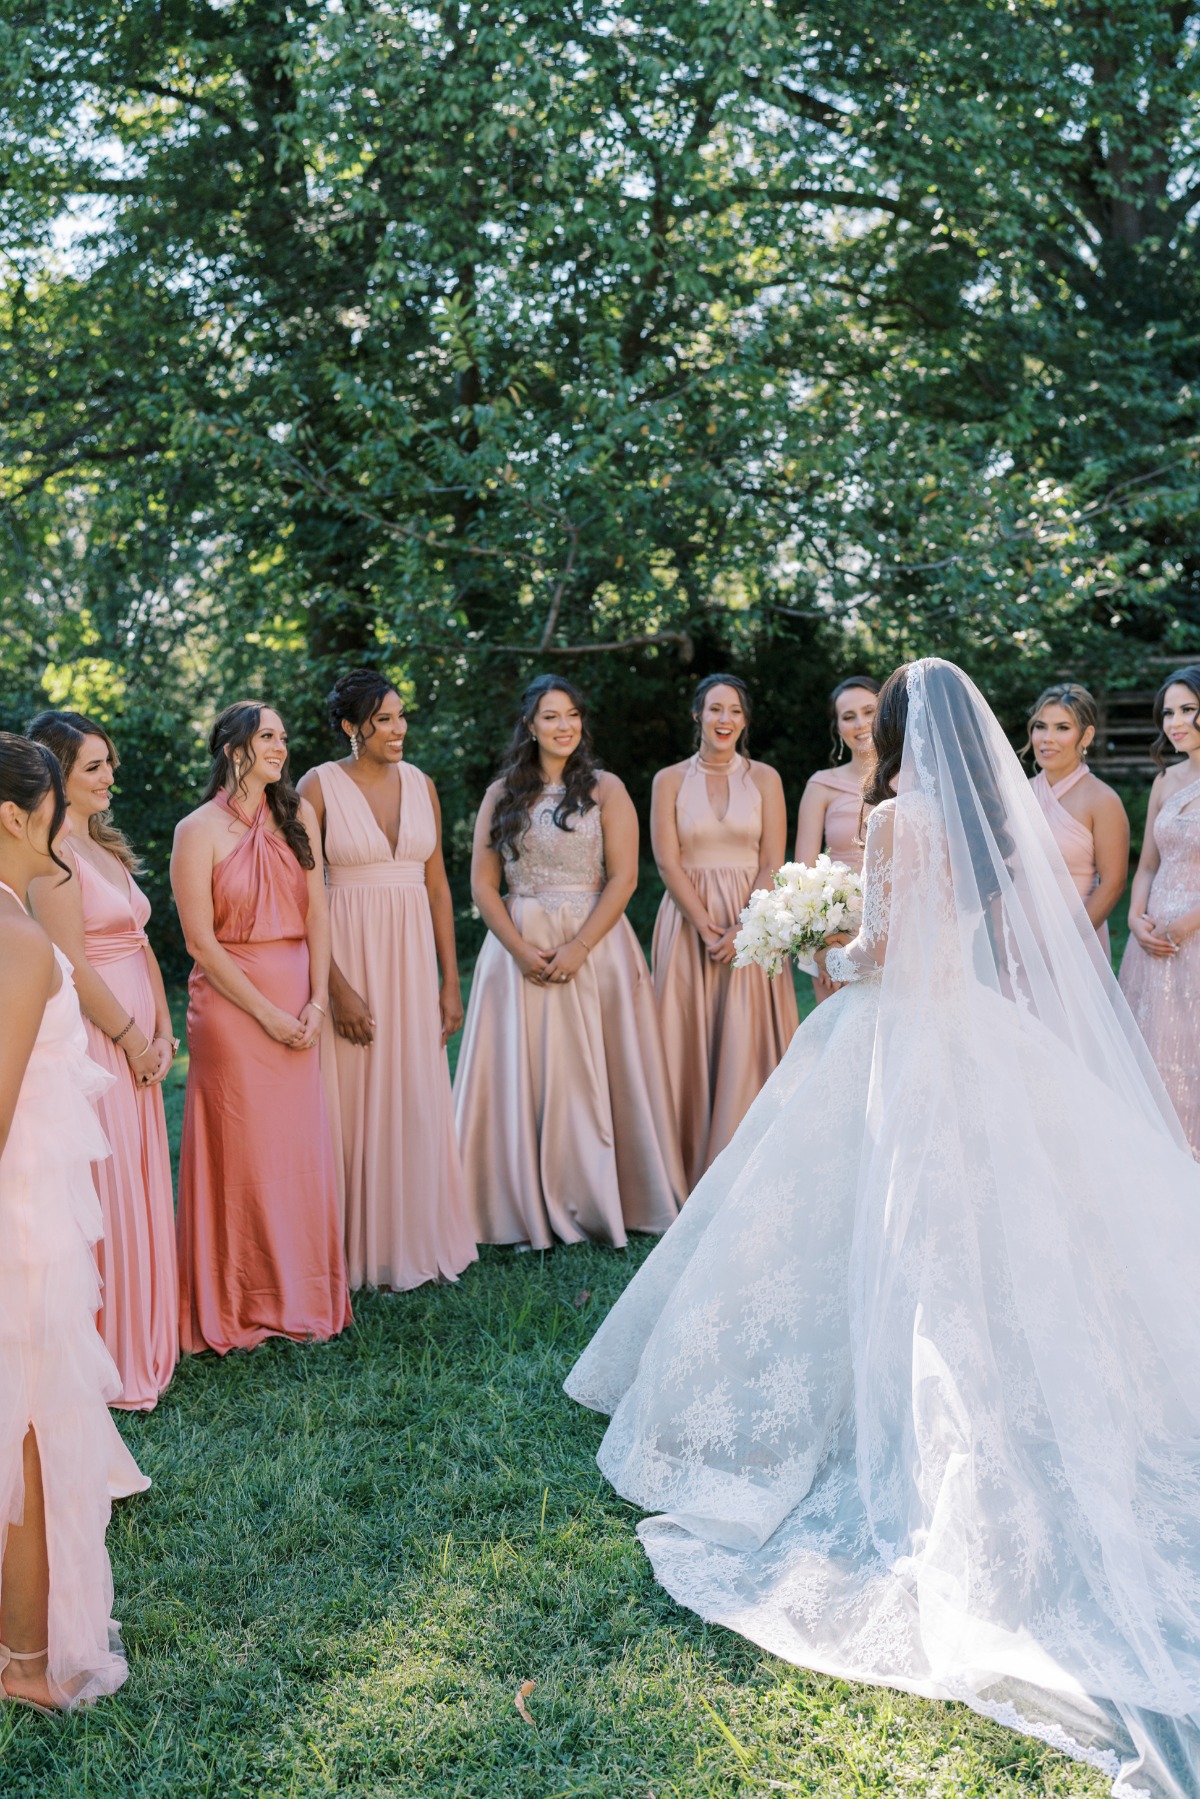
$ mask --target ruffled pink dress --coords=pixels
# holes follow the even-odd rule
[[[182,1348],[186,1351],[251,1349],[273,1334],[299,1340],[328,1340],[352,1322],[332,1145],[318,1052],[280,1045],[194,967],[189,982],[187,1028],[190,1057],[179,1171],[178,1238]],[[214,925],[217,938],[262,995],[296,1017],[310,999],[306,874],[283,839],[269,829],[265,799],[251,821],[225,793],[217,799],[250,827],[213,872]]]
[[[863,808],[860,780],[851,767],[835,767],[811,775],[808,785],[828,790],[824,824],[824,849],[831,857],[860,873],[863,869],[865,828],[869,810]]]
[[[114,1080],[97,1102],[100,1121],[112,1153],[93,1167],[105,1228],[97,1253],[103,1285],[98,1325],[122,1378],[121,1395],[115,1403],[124,1409],[152,1409],[171,1379],[179,1354],[177,1265],[171,1168],[162,1087],[138,1085],[122,1049],[97,1027],[86,1021],[89,1054]],[[154,1032],[155,1003],[146,956],[150,903],[129,875],[124,894],[82,857],[77,857],[87,958],[148,1040]]]
[[[771,979],[761,968],[712,963],[698,932],[667,893],[659,906],[652,943],[652,967],[680,1145],[690,1189],[731,1139],[753,1101],[782,1058],[800,1021],[790,967]],[[682,865],[714,923],[723,928],[736,923],[750,897],[761,854],[762,798],[747,764],[740,758],[728,773],[729,801],[724,817],[718,820],[711,803],[705,774],[694,756],[688,763],[676,798],[675,815]]]
[[[1056,784],[1051,785],[1043,769],[1032,779],[1032,788],[1062,853],[1073,881],[1084,900],[1091,895],[1099,881],[1093,835],[1086,825],[1072,816],[1061,803],[1063,797],[1090,772],[1084,764]],[[1107,956],[1110,948],[1109,930],[1106,922],[1097,927],[1097,934]]]
[[[1151,957],[1130,935],[1122,960],[1119,981],[1178,1114],[1194,1155],[1200,1160],[1200,931],[1193,931],[1172,957]],[[1165,800],[1154,823],[1154,836],[1161,860],[1151,886],[1147,910],[1156,921],[1164,924],[1200,906],[1200,780],[1193,780]]]
[[[538,1250],[586,1239],[623,1247],[629,1230],[662,1233],[676,1216],[686,1192],[652,984],[641,949],[626,917],[596,943],[574,980],[560,985],[530,983],[498,940],[489,934],[477,959],[455,1084],[455,1114],[477,1241],[497,1244],[527,1243]],[[534,806],[519,857],[507,863],[508,910],[523,938],[550,952],[578,933],[606,882],[599,806],[559,830],[552,818],[563,787],[548,786]]]
[[[48,1679],[57,1703],[74,1706],[118,1689],[128,1672],[112,1615],[113,1583],[105,1539],[115,1469],[125,1491],[148,1484],[134,1465],[107,1408],[120,1395],[120,1376],[95,1326],[100,1284],[94,1252],[103,1224],[90,1164],[109,1153],[93,1105],[110,1080],[91,1059],[68,960],[56,949],[63,984],[46,1006],[0,1163],[0,1549],[9,1524],[20,1524],[24,1508],[23,1442],[32,1424],[40,1453],[50,1569]]]
[[[328,1019],[321,1040],[321,1056],[343,1215],[350,1287],[369,1285],[405,1290],[436,1279],[454,1280],[477,1256],[456,1136],[447,1056],[441,1042],[437,959],[424,868],[437,845],[437,827],[427,781],[419,769],[403,763],[395,770],[401,785],[400,827],[394,855],[364,793],[342,766],[330,761],[317,768],[325,809],[325,841],[333,958],[349,982],[371,1007],[375,1025],[373,1043],[364,1049],[342,1038]]]

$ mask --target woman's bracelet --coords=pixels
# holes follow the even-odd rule
[[[318,1010],[323,1016],[327,1016],[326,1008],[311,998],[308,1003],[312,1008]]]
[[[158,1032],[153,1039],[154,1042],[165,1041],[170,1044],[173,1058],[178,1054],[180,1039],[169,1033]]]
[[[110,1040],[115,1045],[119,1044],[122,1040],[135,1025],[135,1019],[130,1014],[125,1025],[120,1032],[112,1036]]]
[[[587,953],[590,954],[591,949],[591,945],[580,933],[576,933],[576,941],[581,942]]]

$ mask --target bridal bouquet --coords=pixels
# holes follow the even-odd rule
[[[822,852],[812,866],[802,863],[786,863],[775,873],[773,888],[755,890],[740,916],[741,929],[735,940],[734,967],[762,966],[770,976],[779,973],[785,957],[794,956],[801,971],[814,975],[818,968],[813,958],[830,934],[857,931],[862,915],[862,876]]]

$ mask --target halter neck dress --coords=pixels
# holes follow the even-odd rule
[[[1196,1045],[1200,1015],[1200,931],[1192,931],[1172,958],[1151,957],[1131,934],[1121,962],[1120,983],[1176,1109],[1194,1154],[1200,1160],[1200,1051]],[[1164,801],[1155,820],[1154,837],[1161,859],[1150,890],[1146,911],[1161,925],[1200,906],[1200,779],[1189,781]]]
[[[1069,872],[1081,896],[1086,900],[1097,886],[1099,879],[1096,863],[1093,833],[1062,805],[1062,799],[1090,772],[1085,764],[1081,765],[1057,784],[1051,784],[1043,769],[1032,779],[1032,788],[1062,853]],[[1107,922],[1097,927],[1097,934],[1107,956],[1110,944]]]
[[[190,1057],[180,1160],[178,1230],[182,1346],[185,1351],[251,1349],[271,1335],[326,1341],[351,1322],[332,1147],[318,1054],[277,1043],[246,1012],[218,992],[197,964],[190,977],[187,1026]],[[261,994],[296,1017],[310,999],[306,875],[283,838],[271,831],[265,798],[252,819],[225,793],[215,802],[248,828],[213,872],[214,934]]]
[[[438,844],[436,822],[426,775],[405,762],[395,769],[401,791],[399,833],[394,853],[365,795],[342,765],[330,761],[317,768],[325,810],[325,843],[333,959],[352,987],[369,1004],[374,1021],[373,1042],[362,1048],[339,1036],[330,1017],[322,1031],[321,1056],[343,1214],[348,1275],[352,1289],[368,1284],[402,1291],[436,1279],[454,1280],[477,1257],[455,1131],[448,1062],[441,1040],[438,969],[424,866]]]
[[[104,1235],[96,1250],[104,1289],[98,1325],[121,1376],[120,1408],[151,1410],[171,1379],[179,1354],[178,1287],[172,1178],[162,1086],[139,1086],[123,1050],[100,1028],[85,1019],[89,1054],[114,1080],[97,1102],[100,1122],[113,1154],[92,1166],[104,1221]],[[146,954],[150,902],[126,871],[124,893],[81,856],[74,856],[80,887],[87,959],[149,1042],[154,1032],[156,1007]]]
[[[673,1221],[686,1192],[653,991],[644,956],[624,916],[594,947],[574,979],[561,985],[530,983],[498,939],[488,934],[476,964],[455,1085],[455,1113],[476,1237],[481,1243],[528,1244],[538,1249],[589,1239],[622,1248],[629,1230],[660,1233]],[[567,830],[553,823],[563,786],[551,785],[535,800],[518,855],[506,860],[507,908],[521,936],[550,953],[574,937],[585,923],[606,881],[600,807],[572,816]]]
[[[783,1056],[799,1023],[790,966],[773,979],[757,966],[740,969],[710,961],[700,934],[666,893],[659,907],[652,944],[652,966],[677,1125],[690,1189],[733,1136],[754,1099]],[[720,820],[714,811],[704,770],[695,755],[688,762],[676,797],[675,817],[683,867],[714,923],[724,928],[735,924],[749,899],[761,860],[762,799],[747,762],[739,757],[728,773],[729,806]]]
[[[39,1449],[50,1569],[48,1680],[58,1704],[76,1705],[117,1690],[128,1672],[113,1616],[113,1582],[105,1541],[112,1485],[127,1493],[149,1484],[136,1469],[108,1410],[121,1392],[119,1374],[95,1326],[101,1285],[94,1253],[103,1225],[90,1165],[109,1153],[93,1104],[111,1081],[90,1057],[69,961],[55,948],[62,984],[46,1003],[0,1162],[0,1536],[24,1517],[23,1442],[32,1426]]]
[[[808,784],[828,791],[824,820],[824,850],[834,859],[861,873],[865,855],[864,842],[865,824],[871,810],[863,807],[860,778],[849,766],[835,766],[815,773],[810,778]]]

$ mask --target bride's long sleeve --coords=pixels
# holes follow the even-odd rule
[[[864,901],[862,922],[858,934],[848,945],[833,947],[827,954],[826,969],[831,980],[843,984],[879,974],[884,964],[890,919],[895,800],[886,800],[875,809],[867,824],[864,869]]]

